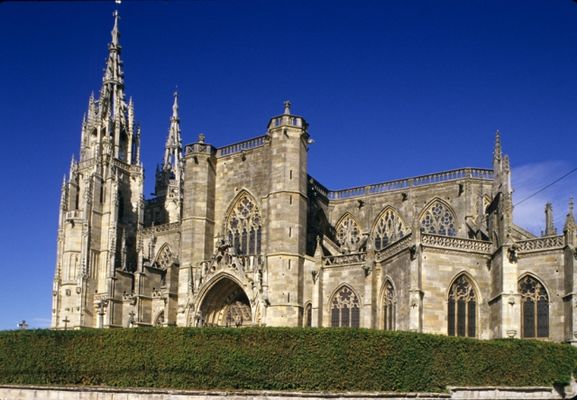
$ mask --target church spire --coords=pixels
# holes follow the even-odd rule
[[[114,20],[114,25],[111,34],[111,41],[108,47],[109,51],[103,78],[103,83],[101,91],[101,99],[102,105],[101,112],[104,112],[103,117],[108,117],[115,120],[121,116],[126,107],[124,99],[124,74],[122,68],[123,64],[120,57],[121,53],[120,38],[120,34],[118,25],[120,17],[118,11],[113,12]]]
[[[174,173],[175,177],[180,175],[180,163],[182,147],[179,113],[178,94],[175,90],[174,95],[174,100],[172,108],[172,116],[170,120],[170,125],[166,143],[162,170],[167,171],[171,171]]]

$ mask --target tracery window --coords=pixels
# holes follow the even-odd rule
[[[260,212],[254,201],[245,193],[235,204],[228,217],[225,230],[226,236],[233,247],[240,255],[251,255],[260,254],[261,250],[262,222]]]
[[[380,250],[389,244],[398,240],[405,236],[407,232],[407,229],[401,217],[392,208],[388,208],[380,215],[373,232],[375,250]]]
[[[347,215],[339,222],[336,229],[338,245],[346,247],[352,246],[354,248],[360,241],[360,229],[358,225],[354,219],[349,215]]]
[[[165,270],[167,269],[172,265],[173,261],[173,256],[169,246],[168,245],[164,245],[159,252],[156,258],[156,266],[161,269]]]
[[[307,327],[311,327],[312,325],[312,307],[311,303],[307,303],[304,310],[304,326]]]
[[[455,281],[451,287],[449,292],[448,303],[448,336],[461,336],[476,337],[476,309],[477,301],[475,292],[473,286],[469,280],[465,275],[461,275]]]
[[[331,301],[331,327],[349,327],[358,328],[360,325],[360,310],[358,297],[349,287],[343,286],[336,292]]]
[[[549,337],[549,297],[544,287],[538,280],[531,276],[526,276],[519,281],[519,292],[521,295],[521,305],[522,337]]]
[[[391,281],[387,279],[385,283],[383,298],[383,326],[384,330],[395,330],[396,304],[396,297],[394,288]]]
[[[437,199],[433,204],[429,206],[421,219],[421,228],[424,233],[448,236],[456,236],[455,219],[454,213],[446,205]]]

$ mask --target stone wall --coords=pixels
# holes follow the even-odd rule
[[[459,387],[449,388],[449,393],[394,393],[390,392],[380,393],[325,393],[291,392],[245,391],[234,392],[218,391],[195,391],[160,389],[131,389],[84,387],[52,387],[30,386],[15,386],[5,385],[0,387],[0,400],[46,400],[50,399],[59,400],[217,400],[221,398],[229,400],[287,400],[292,399],[323,400],[327,399],[338,400],[344,399],[367,400],[386,399],[390,400],[413,399],[427,400],[446,399],[464,400],[481,399],[495,399],[499,400],[514,399],[556,400],[574,398],[574,393],[560,393],[552,388],[546,387]]]

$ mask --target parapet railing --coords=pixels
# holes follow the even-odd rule
[[[327,256],[323,258],[323,263],[325,266],[338,265],[342,265],[355,264],[362,263],[366,261],[366,253],[349,253],[351,254],[333,255]]]
[[[551,249],[557,249],[565,247],[565,240],[563,235],[558,235],[554,236],[550,236],[526,240],[515,242],[518,247],[518,251],[523,252],[530,252],[546,250]]]
[[[227,156],[233,154],[252,149],[263,146],[266,142],[268,136],[266,135],[261,136],[244,141],[225,146],[217,149],[216,154],[217,157]]]
[[[335,191],[328,191],[327,197],[331,200],[347,199],[362,196],[421,186],[469,178],[485,180],[493,180],[493,169],[469,168],[462,168],[453,170],[430,174],[409,178],[384,182],[370,185]]]
[[[483,254],[491,254],[492,246],[492,242],[473,239],[462,238],[451,236],[447,236],[428,234],[421,234],[421,243],[425,245],[442,248],[445,248]]]
[[[326,197],[328,196],[329,190],[315,179],[309,175],[308,176],[308,181],[313,190],[321,194]]]

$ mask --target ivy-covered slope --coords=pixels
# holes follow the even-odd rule
[[[577,349],[567,345],[525,340],[501,340],[485,341],[432,335],[357,329],[246,328],[242,329],[208,328],[141,328],[137,329],[65,331],[40,330],[0,332],[0,384],[97,385],[124,387],[144,387],[202,389],[243,389],[329,391],[420,391],[437,392],[446,390],[446,386],[535,386],[567,383],[576,369]]]

